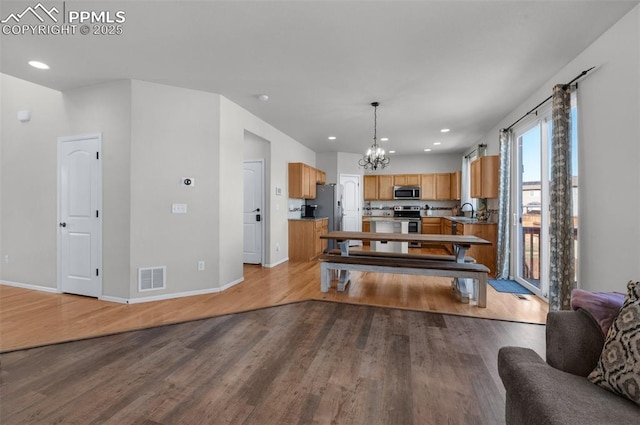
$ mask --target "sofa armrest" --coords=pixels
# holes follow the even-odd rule
[[[546,360],[549,365],[557,369],[576,375],[586,377],[595,367],[603,348],[604,340],[600,329],[593,319],[585,312],[579,311],[561,311],[548,313],[546,328]]]

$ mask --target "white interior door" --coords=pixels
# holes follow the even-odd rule
[[[63,292],[95,297],[102,295],[101,259],[102,229],[102,218],[101,203],[102,197],[101,174],[101,134],[58,138],[58,287]]]
[[[263,165],[262,161],[244,161],[244,196],[243,219],[243,259],[244,263],[255,264],[262,264],[263,226]]]
[[[360,231],[362,222],[360,204],[361,204],[360,181],[361,177],[358,175],[354,175],[340,174],[340,184],[342,187],[342,210],[343,214],[342,227],[342,231]],[[362,241],[350,241],[350,245],[360,245]]]

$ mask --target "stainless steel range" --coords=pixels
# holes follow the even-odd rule
[[[400,205],[398,206],[394,206],[394,218],[402,218],[408,220],[408,232],[421,234],[421,223],[420,206],[408,206]],[[408,244],[411,247],[421,247],[420,243],[413,242]]]

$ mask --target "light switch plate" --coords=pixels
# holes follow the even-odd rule
[[[172,213],[177,214],[186,214],[187,212],[187,204],[172,203]]]

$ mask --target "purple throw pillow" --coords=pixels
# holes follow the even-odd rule
[[[617,316],[623,304],[625,298],[625,294],[611,292],[607,293],[603,292],[592,292],[579,289],[574,289],[571,294],[571,298],[570,305],[573,310],[582,309],[590,314],[600,327],[604,337],[606,337],[610,327],[614,320]]]

